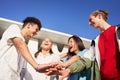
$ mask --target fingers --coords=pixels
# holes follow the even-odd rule
[[[49,72],[44,73],[49,76],[50,75],[52,75],[52,71],[47,71]]]
[[[65,76],[61,76],[60,75],[59,80],[63,80],[67,77]]]
[[[59,72],[57,68],[50,68],[48,72],[44,73],[47,75],[49,75],[58,74]]]
[[[39,72],[43,72],[41,73],[46,72],[50,67],[51,69],[51,65],[47,64],[40,64],[38,65],[37,66],[37,71]]]
[[[63,80],[65,78],[61,77],[60,76],[59,80]]]

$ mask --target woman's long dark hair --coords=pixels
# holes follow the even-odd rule
[[[78,45],[79,50],[81,51],[85,49],[85,47],[82,40],[80,39],[82,38],[77,37],[79,36],[74,35],[70,37],[69,36],[68,43],[71,38],[72,38]],[[68,50],[68,55],[72,55],[70,56],[76,55],[74,52],[70,52],[69,48]]]

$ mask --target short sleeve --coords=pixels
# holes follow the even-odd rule
[[[24,39],[21,33],[21,30],[19,26],[14,24],[10,25],[10,26],[5,32],[3,35],[5,39],[9,45],[13,44],[11,39],[17,37],[21,38],[24,42]]]

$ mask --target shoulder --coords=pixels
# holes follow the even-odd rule
[[[51,56],[56,57],[58,57],[60,55],[56,53],[52,53]]]
[[[20,27],[16,24],[11,24],[8,29],[20,29]]]
[[[81,52],[85,52],[89,50],[88,49],[85,49]]]
[[[120,24],[116,25],[116,30],[119,31],[120,31]]]
[[[77,54],[82,57],[84,56],[84,55],[88,50],[89,49],[85,49],[81,51]]]
[[[9,33],[19,32],[20,31],[20,27],[19,26],[15,24],[11,24],[6,30],[5,32],[9,32],[7,33],[11,32]]]
[[[120,27],[120,24],[119,24],[117,25],[116,26],[116,27]]]

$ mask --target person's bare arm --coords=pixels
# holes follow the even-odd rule
[[[73,55],[70,59],[63,63],[64,66],[67,67],[69,66],[80,59],[80,56],[76,55],[74,57]]]
[[[63,53],[60,55],[60,59],[62,59],[67,56],[67,53]]]
[[[33,68],[34,68],[38,67],[39,71],[40,72],[50,67],[49,63],[48,65],[46,64],[44,64],[46,65],[42,64],[38,66],[38,65],[34,59],[33,59],[32,55],[31,55],[29,50],[26,44],[22,39],[16,37],[12,39],[13,42],[15,46],[19,52],[29,64],[31,64]]]

